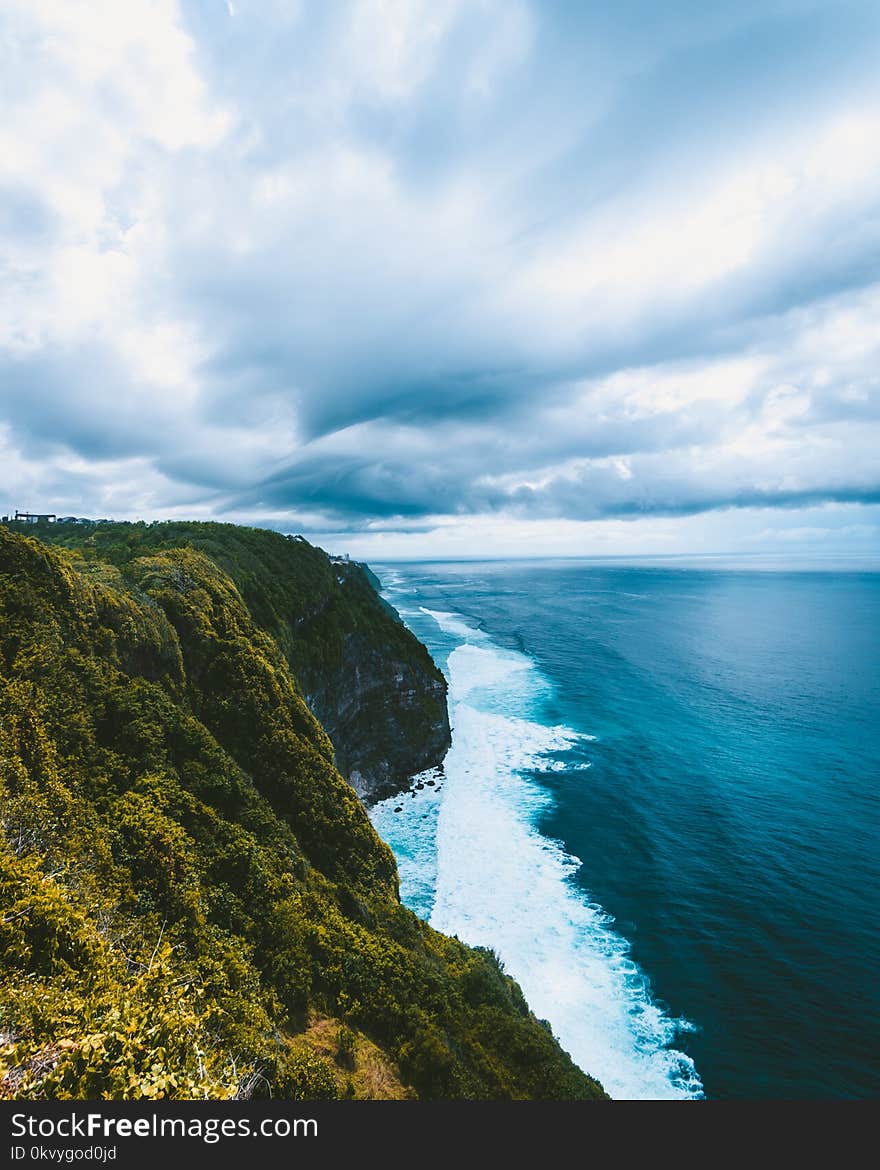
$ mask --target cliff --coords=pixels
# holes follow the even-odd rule
[[[333,762],[351,747],[334,748],[303,696],[333,712],[344,685],[335,681],[356,660],[363,676],[355,689],[391,727],[433,726],[440,698],[429,657],[376,598],[361,567],[337,565],[304,542],[233,526],[173,524],[51,531],[56,546],[0,528],[0,1096],[20,1098],[143,1097],[522,1097],[589,1100],[602,1097],[601,1088],[572,1064],[491,953],[439,935],[399,904],[395,860]],[[404,664],[403,691],[428,687],[427,710],[408,726],[411,698],[379,706],[379,679],[397,679]],[[362,716],[355,704],[339,709],[337,738],[357,737]],[[381,757],[385,776],[403,763],[406,747]],[[376,767],[356,742],[352,759]],[[431,736],[413,738],[415,760]]]
[[[333,743],[335,764],[367,804],[406,788],[409,777],[441,762],[450,744],[445,679],[426,650],[379,595],[379,582],[366,566],[333,558],[299,538],[232,525],[172,522],[164,524],[41,525],[40,538],[73,550],[89,561],[106,561],[122,569],[141,555],[185,546],[205,553],[229,575],[256,621],[270,633],[284,654],[302,694]]]
[[[300,667],[298,673],[306,689],[306,699],[335,746],[337,765],[367,805],[406,787],[411,776],[442,762],[451,741],[446,699],[447,682],[424,648],[403,625],[395,611],[378,595],[379,582],[366,566],[350,562],[336,562],[336,578],[358,620],[342,633],[340,663],[333,669]],[[318,643],[323,633],[307,629],[303,631]]]

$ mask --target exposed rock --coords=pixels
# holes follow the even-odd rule
[[[376,591],[372,583],[378,579],[364,566],[350,562],[337,566],[337,581],[346,595],[351,609],[365,620],[343,634],[343,652],[334,669],[326,670],[306,694],[307,701],[334,744],[336,765],[365,803],[370,804],[406,789],[412,776],[441,763],[451,743],[447,704],[447,682],[424,647],[403,624],[396,612]]]

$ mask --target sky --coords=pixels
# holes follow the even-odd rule
[[[119,519],[218,518],[302,533],[331,550],[378,560],[411,557],[761,553],[786,556],[880,555],[880,5],[834,0],[332,0],[5,0],[0,11],[0,507]]]

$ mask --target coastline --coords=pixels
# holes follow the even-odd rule
[[[649,982],[631,959],[628,942],[616,931],[612,917],[571,883],[581,863],[560,843],[542,835],[539,825],[552,799],[540,776],[556,771],[587,771],[590,736],[567,727],[540,722],[550,686],[526,654],[501,648],[460,614],[420,607],[421,618],[432,622],[435,634],[392,585],[388,597],[432,652],[448,677],[453,744],[443,764],[443,782],[375,805],[370,818],[397,855],[403,901],[433,926],[475,945],[492,948],[522,987],[533,1010],[546,1019],[562,1045],[581,1067],[592,1067],[611,1097],[663,1099],[702,1096],[702,1083],[691,1058],[674,1047],[675,1037],[691,1027],[686,1021],[671,1019],[652,999]]]

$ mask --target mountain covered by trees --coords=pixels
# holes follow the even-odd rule
[[[333,560],[299,539],[227,525],[170,523],[150,525],[40,526],[33,535],[0,525],[0,1096],[20,1098],[425,1097],[598,1099],[602,1089],[572,1063],[491,953],[442,936],[400,905],[394,859],[334,762],[390,785],[412,761],[443,754],[446,695],[429,655],[378,598],[364,569]],[[331,715],[346,691],[352,653],[371,661],[372,682],[350,684],[365,699],[366,716],[350,705],[336,726],[337,750],[313,712],[323,703]],[[384,752],[367,727],[398,737]],[[403,698],[387,693],[405,664]]]

